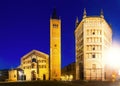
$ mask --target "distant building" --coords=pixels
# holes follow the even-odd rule
[[[61,79],[68,81],[71,80],[76,80],[76,69],[75,62],[72,63],[68,65],[63,68],[62,67]]]
[[[15,81],[20,80],[48,80],[49,78],[49,56],[46,54],[36,50],[33,50],[21,58],[21,66],[20,64],[19,68],[10,70],[9,73],[9,80]]]
[[[6,69],[2,69],[4,70],[0,70],[0,81],[6,81],[8,78],[8,71],[10,70]]]
[[[59,17],[58,17],[55,8],[52,15],[52,17],[50,19],[50,80],[60,80],[61,74],[61,21]]]
[[[100,16],[87,16],[86,10],[84,10],[83,17],[82,21],[80,23],[78,19],[76,21],[75,37],[76,51],[76,80],[107,80],[108,76],[106,79],[107,74],[109,74],[110,73],[106,70],[104,60],[105,59],[104,54],[105,51],[110,48],[112,41],[112,29],[110,25],[108,24],[104,18],[104,16],[102,10]]]

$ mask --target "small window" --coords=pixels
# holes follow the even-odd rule
[[[36,62],[36,59],[34,58],[33,57],[32,62]]]
[[[58,24],[53,24],[53,28],[58,28]]]
[[[93,35],[95,35],[95,32],[93,32]]]
[[[57,47],[56,43],[54,46]]]
[[[92,58],[95,58],[95,54],[94,55],[93,53]]]
[[[95,50],[95,47],[93,47],[93,50]]]

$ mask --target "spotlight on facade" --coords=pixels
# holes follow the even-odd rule
[[[119,55],[120,51],[120,46],[117,44],[113,44],[113,46],[111,46],[111,48],[105,52],[105,60],[104,61],[106,65],[106,71],[108,68],[108,72],[112,74],[110,75],[113,82],[114,81],[119,80],[120,78],[120,53]]]
[[[18,74],[19,80],[24,80],[24,72],[22,71],[18,71]]]
[[[73,75],[69,75],[69,81],[72,81],[73,79]]]
[[[116,68],[120,68],[120,53],[119,55],[120,47],[117,45],[112,46],[106,53],[106,56],[105,63],[111,67]]]
[[[63,75],[65,76],[61,76],[61,80],[64,81],[72,81],[73,79],[73,75]]]
[[[119,69],[118,74],[120,77],[120,71]]]
[[[23,75],[23,71],[18,71],[20,77],[21,76]]]

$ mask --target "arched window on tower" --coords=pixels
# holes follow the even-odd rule
[[[95,58],[95,54],[94,55],[93,53],[92,58]]]

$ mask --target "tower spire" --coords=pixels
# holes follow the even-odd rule
[[[77,27],[79,23],[78,17],[76,17],[75,27]]]
[[[56,8],[54,8],[53,11],[52,15],[52,19],[59,19],[59,17],[57,15]]]
[[[84,8],[83,17],[84,19],[87,15],[86,10],[86,8]]]
[[[101,10],[100,15],[103,19],[104,18],[104,14],[102,8]]]

